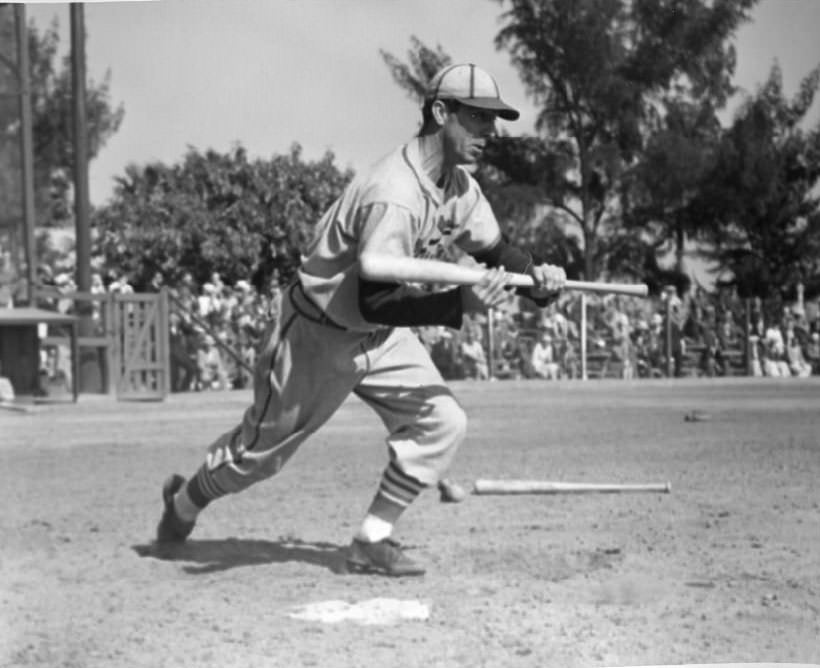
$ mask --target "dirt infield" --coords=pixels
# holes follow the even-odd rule
[[[469,496],[462,504],[443,504],[429,491],[407,513],[396,535],[429,570],[424,578],[405,580],[338,574],[339,558],[372,495],[385,462],[382,426],[364,405],[352,399],[276,478],[206,510],[189,544],[172,553],[159,554],[150,541],[161,509],[160,482],[173,470],[190,476],[210,440],[239,420],[248,392],[176,395],[163,403],[123,403],[83,396],[77,405],[42,406],[30,415],[0,411],[0,496],[3,508],[0,553],[0,666],[109,668],[317,666],[321,668],[426,666],[558,667],[721,662],[820,662],[820,384],[819,380],[731,379],[726,380],[454,383],[453,387],[470,415],[470,434],[451,473],[464,485],[485,477],[598,482],[671,482],[672,494]],[[378,597],[421,602],[429,611],[428,619],[367,626],[348,621],[331,624],[292,618],[299,606],[329,600],[361,603]],[[696,409],[704,419],[684,419]]]

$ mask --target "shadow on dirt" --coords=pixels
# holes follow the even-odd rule
[[[277,541],[228,538],[221,540],[191,540],[178,544],[159,544],[155,542],[135,545],[131,548],[141,557],[150,557],[166,561],[183,561],[192,563],[183,567],[184,572],[196,575],[223,571],[238,567],[290,562],[301,562],[326,568],[334,572],[340,572],[343,568],[345,547],[325,542],[309,542],[298,540],[281,540]]]

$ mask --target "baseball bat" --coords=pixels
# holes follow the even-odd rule
[[[474,285],[479,283],[487,270],[479,267],[472,267],[436,260],[404,257],[381,254],[365,253],[360,258],[360,275],[367,280],[382,282],[399,282],[438,283],[456,285]],[[565,284],[565,289],[591,292],[610,293],[641,297],[648,296],[648,286],[644,284],[632,284],[568,280]],[[507,284],[514,287],[532,287],[534,283],[533,278],[526,274],[507,272]]]
[[[658,483],[598,483],[564,482],[512,479],[514,480],[480,479],[475,481],[474,494],[500,494],[504,495],[521,494],[553,494],[576,493],[614,493],[637,492],[651,492],[668,493],[672,491],[670,482]]]

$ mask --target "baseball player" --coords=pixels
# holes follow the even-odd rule
[[[470,172],[495,129],[496,119],[516,120],[520,113],[502,100],[493,76],[472,63],[446,67],[434,77],[422,108],[422,128],[417,136],[382,159],[369,172],[358,175],[317,224],[314,241],[305,254],[296,280],[286,289],[280,312],[270,324],[255,367],[253,401],[240,423],[209,446],[204,461],[189,480],[175,473],[166,480],[162,490],[164,510],[157,529],[157,543],[184,542],[202,510],[217,498],[241,491],[276,474],[304,441],[333,415],[351,391],[378,413],[386,428],[389,457],[372,501],[346,553],[347,568],[354,572],[373,572],[393,576],[422,575],[426,569],[409,557],[392,537],[396,521],[420,493],[441,481],[466,433],[466,415],[410,326],[440,325],[460,329],[464,313],[493,309],[508,297],[503,270],[531,274],[535,287],[518,290],[544,306],[556,298],[566,281],[563,268],[541,263],[507,243],[488,203]],[[358,260],[365,252],[400,257],[441,259],[453,243],[488,268],[480,284],[436,291],[360,276]]]

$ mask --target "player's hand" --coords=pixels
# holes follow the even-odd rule
[[[535,283],[534,287],[529,291],[532,297],[538,299],[548,299],[552,300],[556,299],[565,285],[566,281],[566,274],[564,269],[558,266],[545,263],[543,264],[531,267],[529,273],[533,278]]]
[[[499,306],[508,300],[510,293],[506,286],[506,273],[503,267],[488,269],[478,284],[463,287],[462,292],[463,308],[465,312],[483,312]]]

